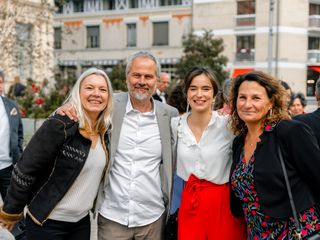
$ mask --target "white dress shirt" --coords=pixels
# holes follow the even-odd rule
[[[199,178],[218,184],[223,184],[229,182],[229,176],[232,159],[232,143],[234,136],[227,127],[228,121],[228,116],[222,116],[213,110],[212,117],[207,127],[203,133],[198,143],[187,123],[187,118],[190,113],[187,113],[182,116],[178,128],[177,162],[177,175],[186,181],[187,181],[190,175],[192,174]]]
[[[0,137],[1,141],[0,148],[0,170],[8,167],[12,164],[12,160],[10,156],[10,151],[9,147],[10,141],[10,128],[9,121],[2,98],[0,96]]]
[[[109,175],[109,183],[105,190],[105,199],[99,212],[103,216],[108,219],[129,227],[133,227],[144,226],[154,222],[161,216],[165,209],[161,185],[160,173],[159,169],[161,161],[161,145],[160,134],[157,119],[155,113],[155,104],[153,104],[154,108],[152,112],[142,113],[133,109],[129,98],[126,108],[126,113],[123,120],[118,146],[113,164],[111,167]]]

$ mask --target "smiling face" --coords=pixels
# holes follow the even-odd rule
[[[290,105],[289,109],[290,113],[294,116],[296,115],[303,114],[304,112],[304,108],[302,104],[300,99],[299,98],[295,98],[291,105]]]
[[[83,108],[86,112],[90,118],[96,120],[100,113],[107,107],[109,94],[108,91],[108,86],[106,81],[104,77],[100,75],[93,74],[88,76],[81,82],[80,89],[80,98]]]
[[[127,85],[129,93],[133,101],[144,102],[150,100],[156,88],[157,79],[156,72],[156,63],[149,58],[145,57],[138,57],[133,60],[130,71],[128,72],[126,82],[127,80]]]
[[[239,88],[237,100],[236,104],[237,112],[240,118],[247,124],[263,124],[265,117],[269,111],[272,107],[272,103],[268,96],[265,88],[255,81],[244,81]]]
[[[169,74],[165,73],[161,73],[160,76],[160,77],[159,81],[157,85],[158,88],[161,92],[165,92],[168,88],[170,84],[170,78]]]
[[[213,100],[214,92],[213,87],[209,79],[205,74],[200,74],[202,75],[195,76],[192,80],[190,85],[187,91],[187,95],[188,103],[189,103],[192,110],[192,111],[201,112],[211,112],[211,109]]]

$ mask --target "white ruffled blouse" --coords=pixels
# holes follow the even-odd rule
[[[229,182],[229,176],[232,159],[232,143],[234,136],[228,128],[227,126],[228,122],[228,116],[219,115],[216,111],[212,111],[212,117],[207,127],[203,133],[198,143],[187,123],[187,119],[190,113],[186,113],[180,117],[173,118],[171,124],[174,135],[178,134],[177,141],[175,144],[177,144],[177,175],[186,181],[187,181],[190,175],[193,174],[200,179],[204,179],[217,184],[223,184]]]

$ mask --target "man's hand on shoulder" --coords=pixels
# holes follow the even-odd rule
[[[58,114],[62,116],[63,116],[67,115],[70,119],[74,121],[78,121],[77,112],[76,114],[75,108],[69,103],[67,103],[63,105],[56,110],[56,114]]]

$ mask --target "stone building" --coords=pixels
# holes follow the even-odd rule
[[[84,69],[93,65],[110,70],[118,62],[134,51],[144,49],[153,52],[160,58],[163,69],[174,74],[175,66],[182,54],[182,38],[191,32],[202,35],[203,29],[212,30],[215,37],[223,38],[225,49],[224,54],[229,60],[226,70],[230,72],[230,77],[253,69],[266,71],[289,83],[294,91],[301,91],[312,97],[314,93],[315,80],[319,79],[320,65],[320,0],[154,0],[69,0],[56,13],[54,22],[55,32],[55,48],[56,62],[62,77],[75,76]]]
[[[9,83],[15,76],[19,76],[24,83],[28,77],[40,83],[45,78],[53,80],[54,57],[53,52],[53,16],[55,9],[53,0],[0,0],[0,54],[1,58],[0,65],[0,69],[4,71],[7,79]]]

